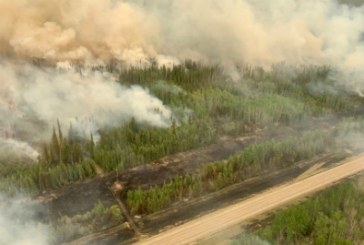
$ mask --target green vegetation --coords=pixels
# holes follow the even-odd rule
[[[362,244],[364,241],[364,205],[362,205],[364,201],[364,177],[362,176],[354,180],[350,180],[324,191],[316,196],[307,200],[302,203],[287,208],[275,213],[270,224],[254,232],[258,236],[272,244]],[[247,244],[245,236],[243,236],[237,240],[232,244]]]
[[[53,230],[55,242],[59,243],[68,241],[74,239],[82,235],[86,235],[91,233],[98,232],[117,225],[123,223],[124,219],[121,211],[117,205],[113,205],[109,207],[105,207],[101,202],[98,202],[93,209],[83,214],[76,215],[72,217],[65,216],[61,216],[56,223]]]
[[[192,198],[202,194],[216,191],[249,178],[265,173],[271,172],[275,170],[290,167],[303,160],[308,160],[315,156],[328,152],[339,152],[343,145],[348,147],[347,142],[341,136],[347,132],[356,133],[360,133],[364,128],[364,118],[349,118],[338,124],[336,128],[325,130],[308,132],[298,136],[289,136],[280,140],[270,140],[259,143],[254,143],[235,155],[230,156],[227,160],[223,161],[201,164],[198,174],[183,176],[178,176],[160,186],[154,186],[148,189],[129,190],[127,194],[127,203],[132,213],[151,213],[162,210],[175,202],[183,200],[185,198]],[[336,141],[339,136],[344,141]]]
[[[362,99],[339,87],[333,79],[334,71],[328,67],[289,67],[282,65],[275,66],[268,70],[246,66],[237,68],[243,79],[232,82],[220,67],[197,64],[187,60],[185,63],[169,69],[155,64],[145,69],[132,68],[124,70],[118,70],[116,65],[112,63],[105,67],[96,67],[95,70],[106,70],[119,78],[119,82],[125,86],[139,85],[148,88],[152,94],[161,99],[173,112],[169,128],[158,128],[138,123],[133,119],[114,128],[100,129],[100,140],[95,143],[92,134],[89,139],[80,138],[71,126],[68,133],[64,135],[59,126],[55,128],[49,142],[43,144],[39,161],[33,165],[13,164],[10,169],[5,165],[0,172],[0,191],[12,194],[20,190],[25,192],[38,193],[45,190],[58,188],[80,180],[95,176],[97,163],[105,172],[120,171],[156,160],[167,155],[200,147],[216,142],[222,135],[241,136],[254,133],[256,129],[273,130],[278,127],[284,127],[307,121],[315,117],[344,112],[349,113],[352,108],[361,103]],[[203,176],[202,179],[214,182],[216,178],[223,178],[226,184],[213,184],[210,188],[215,189],[251,175],[258,174],[262,166],[262,159],[278,152],[291,149],[270,149],[264,158],[254,156],[273,143],[276,147],[287,147],[271,141],[267,146],[251,146],[263,149],[249,149],[253,152],[235,158],[240,160],[229,159],[229,163],[216,168],[226,170],[217,170],[216,176]],[[300,154],[291,156],[289,152],[283,152],[284,157],[277,155],[266,164],[276,167],[283,167],[278,164],[279,159],[287,158],[284,167],[301,158]],[[309,149],[311,156],[323,150],[318,140],[318,149]],[[249,154],[255,159],[252,163],[246,160]],[[228,176],[224,171],[233,171]],[[214,163],[217,167],[220,163]]]
[[[128,123],[118,128],[102,131],[100,141],[94,151],[94,159],[107,171],[116,170],[121,170],[152,161],[172,153],[184,151],[215,142],[217,136],[212,126],[206,121],[201,121],[179,126],[174,125],[170,128],[154,128],[146,126],[143,127],[136,124],[133,119]]]
[[[186,90],[191,91],[201,88],[207,87],[213,84],[215,80],[222,77],[222,70],[217,66],[202,65],[192,61],[186,61],[184,64],[175,66],[170,69],[163,67],[159,68],[155,62],[150,67],[142,69],[132,67],[126,70],[121,71],[119,75],[119,79],[120,83],[131,84],[136,84],[145,86],[149,86],[149,85],[157,80],[162,80],[169,81],[181,87]]]
[[[202,165],[200,173],[203,180],[209,182],[211,190],[217,190],[234,183],[260,174],[264,172],[270,172],[278,169],[282,169],[291,166],[299,161],[312,158],[312,157],[330,150],[334,151],[336,146],[329,132],[318,132],[312,131],[298,137],[287,137],[286,139],[278,141],[274,140],[253,144],[242,151],[242,152],[232,156],[225,162],[218,162]]]
[[[127,203],[132,213],[152,213],[160,210],[168,206],[173,202],[177,200],[181,200],[186,197],[195,197],[202,193],[202,184],[201,179],[197,176],[188,175],[184,177],[176,176],[174,179],[160,187],[153,187],[147,190],[138,189],[132,191],[128,191],[127,196]]]
[[[194,149],[215,143],[225,136],[238,137],[260,133],[259,140],[247,146],[241,151],[224,160],[200,164],[196,168],[161,180],[159,185],[151,186],[148,182],[141,188],[132,189],[127,183],[125,187],[126,193],[123,197],[131,214],[148,214],[160,211],[178,202],[217,191],[255,176],[294,166],[301,161],[310,159],[321,154],[339,152],[344,148],[354,151],[361,148],[361,141],[355,146],[351,141],[353,137],[362,133],[364,129],[364,118],[355,116],[356,110],[362,108],[363,99],[342,87],[333,79],[335,72],[329,67],[306,66],[298,67],[289,67],[282,64],[267,70],[245,66],[235,68],[242,77],[233,82],[221,67],[198,64],[188,61],[172,68],[159,67],[155,64],[145,69],[131,68],[121,71],[115,63],[93,69],[110,72],[124,86],[142,86],[159,99],[173,112],[167,128],[159,128],[144,124],[133,119],[118,123],[116,127],[99,129],[96,142],[92,134],[88,137],[81,137],[71,125],[65,135],[57,121],[49,140],[37,146],[41,154],[37,162],[32,164],[1,164],[0,169],[0,192],[12,195],[23,193],[37,194],[62,187],[96,176],[101,168],[102,172],[122,171],[157,160],[167,155]],[[257,236],[242,237],[233,244],[265,244],[265,239],[274,244],[360,244],[364,239],[363,213],[364,189],[358,182],[346,182],[310,200],[277,213],[269,226],[255,232]],[[89,212],[71,217],[61,216],[54,223],[55,244],[66,242],[91,233],[102,231],[120,224],[124,221],[121,211],[117,206],[106,207],[100,202]],[[318,118],[335,118],[335,121],[316,128],[310,122]],[[277,136],[270,135],[276,130],[284,133]],[[303,132],[298,133],[293,130],[299,127]]]
[[[201,165],[199,174],[194,176],[188,175],[184,177],[177,176],[172,180],[159,187],[156,186],[146,190],[130,190],[127,195],[127,203],[131,211],[138,213],[151,213],[162,209],[168,206],[173,202],[187,198],[197,196],[202,193],[206,193],[216,191],[243,180],[260,174],[264,172],[269,172],[275,169],[280,169],[291,166],[296,162],[307,159],[329,150],[334,150],[335,144],[328,132],[310,132],[298,137],[289,137],[281,141],[272,140],[251,145],[238,154],[232,156],[226,161],[209,163]]]
[[[95,175],[95,164],[93,160],[89,159],[86,159],[75,165],[62,164],[52,167],[47,167],[40,164],[30,166],[28,165],[12,166],[12,170],[10,173],[2,175],[2,178],[0,182],[0,190],[5,193],[12,194],[25,191],[29,193],[34,193],[51,188],[55,189],[64,186],[73,182],[86,179]]]

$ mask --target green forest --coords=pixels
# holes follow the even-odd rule
[[[364,208],[363,204],[364,200],[364,177],[360,176],[348,181],[342,183],[323,191],[317,195],[299,204],[291,206],[277,212],[269,219],[269,223],[262,228],[256,230],[251,234],[244,234],[235,239],[232,244],[236,245],[253,244],[249,242],[255,242],[255,244],[267,244],[263,241],[267,241],[271,244],[334,244],[341,245],[362,244],[364,237]]]
[[[118,78],[119,83],[128,86],[139,85],[147,88],[174,112],[174,117],[170,119],[170,128],[160,128],[139,124],[133,119],[115,128],[100,129],[100,140],[96,143],[91,134],[88,140],[80,138],[71,126],[67,132],[62,132],[59,122],[55,122],[52,137],[41,146],[41,155],[37,164],[29,165],[19,164],[10,166],[4,165],[0,171],[0,190],[5,193],[14,194],[19,191],[36,194],[45,190],[56,189],[96,175],[96,164],[106,172],[121,171],[156,160],[164,156],[216,143],[221,136],[241,136],[254,134],[258,128],[268,132],[280,127],[287,127],[308,122],[312,119],[329,115],[351,114],[355,116],[355,109],[362,103],[362,98],[338,86],[331,76],[333,70],[329,67],[305,66],[295,67],[275,66],[268,70],[258,67],[243,66],[238,68],[243,78],[239,81],[231,81],[228,75],[219,66],[209,66],[187,61],[185,63],[171,68],[159,67],[155,64],[145,69],[117,69],[113,63],[105,67],[95,67],[94,70],[103,70],[111,73]],[[239,158],[246,158],[249,153],[243,153],[243,156],[233,156],[225,168],[233,171],[235,175],[242,175],[234,172],[238,169],[244,169],[243,165],[250,165],[251,163],[239,162]],[[220,170],[216,170],[214,174],[202,173],[202,179],[218,178]],[[333,88],[321,91],[312,90],[316,85]],[[302,158],[301,153],[291,158],[285,164]],[[281,148],[278,143],[267,141],[266,146],[255,146],[264,148],[271,144]],[[322,151],[319,145],[325,143],[317,141],[318,148],[311,151]],[[309,153],[310,149],[305,149],[305,154],[315,154],[315,152]],[[206,172],[209,167],[203,167],[202,172]],[[248,176],[254,170],[246,170]],[[269,151],[280,151],[275,148]],[[286,72],[287,68],[294,71]],[[269,164],[274,165],[274,159]],[[257,172],[259,163],[253,163],[257,165]]]
[[[170,207],[174,204],[215,192],[243,181],[275,171],[295,167],[300,163],[325,154],[335,155],[355,154],[358,149],[350,144],[346,135],[360,135],[364,129],[364,117],[360,116],[364,99],[334,81],[335,69],[325,66],[306,66],[288,67],[282,64],[266,69],[248,66],[236,67],[242,79],[234,80],[220,67],[187,61],[171,68],[159,67],[155,64],[143,69],[134,68],[122,69],[112,63],[105,67],[93,67],[95,72],[108,72],[123,86],[142,86],[159,99],[173,112],[168,128],[154,127],[137,121],[133,118],[114,127],[99,129],[97,139],[91,133],[87,139],[81,138],[71,124],[67,132],[60,127],[61,118],[54,123],[52,134],[48,140],[38,145],[40,156],[35,164],[4,164],[0,169],[0,192],[12,196],[27,194],[34,196],[63,188],[99,176],[100,170],[104,174],[113,173],[118,175],[136,167],[144,165],[173,154],[197,149],[218,143],[225,137],[235,138],[256,135],[261,137],[224,160],[201,163],[194,170],[163,179],[161,184],[126,188],[121,199],[131,215],[149,215]],[[270,226],[257,231],[258,235],[273,243],[282,244],[357,244],[349,241],[363,241],[362,224],[363,211],[359,200],[364,199],[355,182],[347,182],[321,194],[313,199],[279,212],[274,217]],[[123,223],[126,219],[117,205],[106,206],[99,201],[90,211],[73,216],[59,214],[53,229],[56,240],[65,242],[87,234],[98,232]]]
[[[336,129],[325,131],[311,131],[295,137],[289,136],[280,140],[271,140],[253,144],[247,147],[243,151],[231,156],[226,161],[206,163],[201,165],[198,174],[183,176],[178,176],[161,186],[155,186],[145,190],[140,189],[128,191],[127,202],[132,212],[139,213],[153,213],[171,205],[174,201],[180,201],[184,198],[190,198],[216,191],[233,184],[241,182],[249,178],[273,171],[277,169],[282,169],[293,166],[303,160],[308,160],[318,155],[328,152],[339,154],[344,154],[342,148],[346,142],[335,142],[335,138],[340,134],[347,132],[361,132],[364,128],[364,119],[353,121],[351,120],[345,121],[338,125]]]
[[[0,245],[46,245],[211,244],[222,239],[234,245],[305,245],[364,245],[364,163],[364,93],[364,0],[288,0],[270,1],[234,0],[0,0]]]

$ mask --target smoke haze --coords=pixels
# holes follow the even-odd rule
[[[34,217],[36,210],[41,207],[32,207],[28,206],[27,208],[22,207],[20,199],[11,199],[4,197],[0,195],[0,244],[13,245],[46,245],[50,244],[48,237],[48,227],[40,223],[34,222]]]
[[[0,138],[0,163],[19,163],[33,161],[37,160],[39,153],[28,144],[28,143],[13,139]]]
[[[243,0],[83,0],[0,0],[0,163],[9,162],[35,161],[39,154],[32,146],[49,138],[53,126],[59,118],[62,128],[67,129],[71,125],[85,136],[92,132],[96,135],[99,128],[116,126],[133,117],[138,121],[159,127],[168,127],[173,113],[145,89],[137,86],[125,87],[118,84],[110,75],[98,72],[91,72],[87,67],[106,64],[113,59],[127,66],[148,67],[151,57],[160,65],[170,66],[186,59],[207,63],[221,64],[233,74],[236,64],[249,64],[267,67],[282,62],[291,65],[309,64],[334,66],[341,74],[341,82],[354,91],[364,94],[363,72],[364,62],[364,7],[361,1],[337,0],[283,0],[265,1]],[[20,208],[0,196],[0,244],[47,244],[46,231],[25,216],[18,220]],[[38,68],[28,64],[35,59],[59,68]],[[80,73],[68,68],[74,63],[81,64],[86,68]]]
[[[234,64],[242,62],[257,65],[269,65],[276,62],[311,63],[326,63],[353,69],[361,67],[364,63],[364,46],[362,42],[364,13],[364,7],[357,3],[353,5],[343,4],[333,0],[310,0],[306,1],[290,0],[265,1],[239,0],[214,1],[176,0],[147,1],[87,0],[74,1],[64,0],[37,0],[33,1],[21,0],[12,1],[0,0],[0,10],[0,52],[11,57],[24,58],[39,58],[54,62],[63,61],[78,61],[87,64],[98,64],[114,58],[132,65],[147,63],[149,57],[160,57],[161,62],[174,62],[173,56],[179,60],[190,59]]]
[[[114,59],[126,66],[148,66],[152,57],[159,65],[170,66],[188,58],[200,62],[222,64],[236,80],[240,77],[234,69],[237,64],[249,64],[267,67],[280,62],[293,65],[306,64],[323,64],[332,66],[340,71],[340,83],[363,95],[364,37],[364,7],[361,1],[309,0],[305,1],[291,0],[263,1],[241,0],[211,1],[205,0],[164,0],[156,1],[134,0],[81,0],[77,1],[63,0],[18,0],[14,1],[0,0],[0,90],[0,133],[1,145],[15,145],[4,139],[15,136],[24,140],[16,146],[25,148],[27,144],[49,136],[49,132],[57,119],[67,126],[71,123],[92,132],[103,126],[112,126],[132,117],[155,126],[168,126],[167,120],[172,113],[145,90],[139,87],[126,88],[118,85],[104,74],[84,71],[81,75],[68,68],[74,63],[90,66],[102,65]],[[63,72],[49,68],[39,69],[23,63],[31,60],[40,60],[60,68]],[[34,158],[35,154],[31,153],[29,157]]]
[[[113,81],[114,79],[108,75],[97,72],[85,71],[81,74],[71,71],[61,71],[47,68],[41,69],[28,65],[14,66],[16,65],[0,64],[0,71],[1,82],[0,91],[0,140],[0,152],[7,154],[1,154],[0,162],[7,160],[17,152],[21,154],[20,158],[37,159],[37,153],[25,142],[36,143],[46,140],[50,137],[52,128],[59,119],[64,130],[68,129],[70,125],[79,132],[80,136],[89,137],[92,132],[96,138],[98,128],[117,126],[133,117],[136,121],[159,127],[165,127],[169,125],[171,116],[170,110],[164,106],[160,100],[150,95],[148,91],[138,86],[124,87]],[[14,140],[21,139],[26,142]]]

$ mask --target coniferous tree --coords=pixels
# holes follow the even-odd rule
[[[60,153],[60,146],[58,138],[56,133],[55,128],[53,128],[52,139],[51,147],[52,155],[53,158],[52,161],[53,164],[57,164],[60,163],[60,157],[59,159]]]

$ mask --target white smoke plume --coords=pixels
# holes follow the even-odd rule
[[[215,1],[173,0],[148,1],[144,0],[81,0],[77,1],[65,0],[18,0],[14,1],[0,0],[0,58],[13,64],[20,60],[29,60],[38,59],[55,64],[61,68],[66,68],[73,63],[80,63],[87,66],[101,65],[115,59],[129,66],[145,66],[150,64],[151,57],[160,65],[170,66],[186,59],[223,64],[235,78],[240,76],[233,69],[234,65],[244,63],[267,66],[280,62],[296,65],[301,64],[324,64],[334,66],[342,72],[341,80],[360,94],[363,89],[364,45],[363,39],[364,27],[364,5],[359,2],[327,0],[286,0],[268,1],[238,0]],[[133,116],[143,121],[160,126],[165,124],[161,118],[170,116],[164,107],[165,116],[150,112],[152,107],[161,108],[160,102],[149,96],[147,92],[137,87],[127,89],[113,83],[102,82],[107,78],[100,74],[88,74],[79,76],[73,72],[56,73],[27,66],[20,72],[20,68],[2,64],[1,68],[0,108],[2,135],[17,133],[23,135],[29,134],[24,128],[32,128],[36,125],[38,131],[43,132],[43,127],[58,118],[67,123],[71,121],[96,127],[86,121],[97,119],[96,124],[103,125],[116,122],[115,117]],[[14,117],[21,126],[14,126]],[[18,132],[14,132],[13,127],[18,128]]]
[[[0,153],[7,153],[1,155],[0,160],[4,161],[17,152],[33,160],[37,158],[37,153],[25,142],[34,143],[49,139],[53,127],[59,119],[64,130],[68,129],[70,125],[84,136],[89,137],[92,132],[96,137],[98,128],[117,126],[133,117],[136,121],[159,127],[169,126],[172,113],[163,104],[160,100],[150,95],[148,91],[138,86],[126,87],[120,85],[109,75],[98,72],[85,71],[81,74],[73,71],[62,71],[49,68],[40,69],[29,65],[17,65],[0,64],[0,77],[1,81],[0,92]],[[14,140],[20,138],[23,142]]]
[[[25,163],[31,161],[36,161],[39,155],[39,153],[26,142],[24,142],[17,140],[9,138],[0,138],[0,163],[20,163],[24,162]]]
[[[192,0],[178,1],[161,0],[163,1],[139,1],[141,5],[156,19],[159,24],[160,41],[153,47],[158,52],[165,53],[183,59],[197,59],[221,63],[228,67],[238,63],[244,63],[268,67],[273,64],[283,62],[290,64],[312,64],[316,65],[323,64],[333,66],[345,74],[343,82],[349,83],[355,87],[363,88],[364,44],[363,40],[364,26],[364,6],[343,4],[333,0],[309,0],[305,1],[293,0],[262,1],[246,0],[208,1],[196,1]]]
[[[115,126],[133,117],[138,121],[161,127],[168,126],[172,112],[142,87],[122,87],[107,74],[85,71],[81,74],[67,69],[73,63],[89,66],[102,65],[112,60],[116,60],[128,66],[148,66],[152,57],[160,65],[170,66],[186,59],[222,64],[234,74],[234,65],[245,63],[268,67],[273,64],[281,62],[294,65],[305,64],[322,64],[334,66],[343,73],[342,81],[360,94],[364,89],[364,41],[364,8],[362,1],[336,0],[285,0],[265,1],[243,0],[45,0],[0,0],[0,162],[16,157],[20,162],[24,159],[36,159],[39,155],[30,145],[49,138],[53,125],[59,120],[66,130],[70,124],[86,133],[95,132],[98,128]],[[0,244],[47,244],[46,234],[33,223],[16,222],[16,212],[8,208],[14,204],[0,197]],[[24,61],[41,60],[57,66],[60,70],[49,68],[36,68],[30,65],[19,64],[19,60]],[[355,2],[355,4],[343,4],[343,2]]]
[[[19,200],[21,199],[11,199],[4,197],[0,195],[0,244],[9,245],[46,245],[50,244],[48,236],[48,227],[34,220],[34,216],[36,212],[37,207],[30,207],[24,208]]]
[[[364,60],[364,5],[359,1],[339,0],[280,0],[272,1],[232,0],[221,1],[207,0],[161,0],[157,1],[135,0],[81,0],[77,1],[65,0],[18,0],[12,1],[0,0],[0,59],[15,63],[19,60],[41,60],[64,69],[75,63],[91,66],[105,64],[112,60],[116,60],[128,66],[148,66],[152,57],[159,65],[171,66],[185,59],[223,64],[235,78],[240,78],[233,67],[237,64],[246,63],[268,67],[273,64],[283,62],[290,64],[323,64],[336,67],[342,73],[340,80],[359,94],[363,94]],[[29,131],[47,132],[43,127],[58,118],[64,123],[87,124],[89,128],[113,124],[126,117],[131,117],[160,126],[165,126],[165,119],[171,114],[159,101],[148,95],[148,92],[138,87],[127,89],[116,84],[106,82],[103,74],[84,74],[80,76],[73,72],[55,73],[49,70],[41,70],[28,66],[22,68],[2,64],[0,68],[1,83],[0,88],[0,108],[2,135],[20,134],[24,138],[29,138]],[[160,108],[164,115],[152,112],[152,108]]]
[[[300,64],[324,64],[336,67],[342,73],[340,80],[348,87],[363,95],[364,41],[364,5],[359,1],[337,0],[280,0],[272,1],[232,0],[219,1],[209,0],[161,0],[157,1],[135,0],[33,0],[0,0],[0,100],[0,137],[3,144],[14,145],[14,142],[3,140],[10,137],[24,140],[17,144],[24,148],[26,143],[47,137],[52,126],[58,118],[63,124],[85,127],[91,131],[103,126],[112,126],[130,117],[158,126],[166,126],[170,113],[160,101],[150,96],[147,91],[139,87],[126,88],[111,82],[111,78],[99,73],[78,74],[72,71],[64,72],[13,64],[23,61],[40,60],[66,70],[73,63],[89,66],[102,65],[114,59],[128,66],[149,66],[152,57],[159,65],[171,66],[185,59],[222,64],[236,79],[240,76],[234,69],[234,65],[246,63],[268,67],[279,62],[295,65]]]

